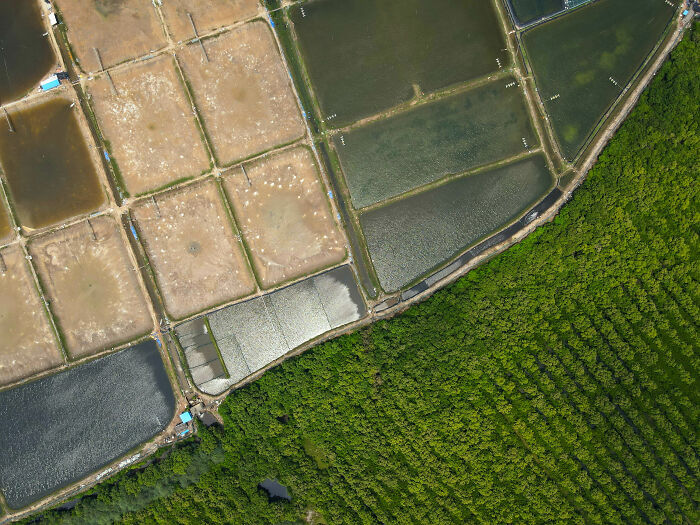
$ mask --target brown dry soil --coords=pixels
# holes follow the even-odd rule
[[[254,282],[244,256],[241,243],[236,237],[217,185],[214,181],[207,180],[142,201],[132,212],[159,285],[168,314],[177,320],[214,306],[248,295],[254,291]]]
[[[87,72],[100,71],[99,63],[93,48],[97,48],[105,68],[161,48],[167,43],[160,20],[150,0],[56,0],[58,8],[61,12],[68,30],[68,37],[82,69]]]
[[[158,58],[110,73],[117,90],[116,96],[112,91],[108,78],[104,75],[89,83],[87,87],[100,126],[118,165],[127,190],[132,194],[141,194],[164,186],[178,179],[199,175],[209,167],[209,158],[197,128],[191,106],[184,92],[171,55],[164,55]]]
[[[257,0],[166,0],[161,7],[167,25],[174,40],[179,41],[195,38],[191,23],[186,13],[191,14],[199,36],[219,28],[228,26],[236,22],[250,18],[259,13],[260,5]]]
[[[307,148],[301,147],[269,156],[246,165],[242,168],[234,168],[224,180],[224,184],[246,241],[250,249],[254,266],[263,287],[268,288],[285,281],[299,277],[339,262],[344,259],[346,253],[343,238],[333,218],[319,174],[311,154]]]
[[[112,218],[103,216],[81,222],[65,229],[39,237],[30,244],[29,249],[52,310],[55,315],[69,351],[72,357],[86,356],[147,334],[153,327],[144,296],[138,282],[136,271],[130,260],[117,224]]]
[[[0,251],[0,386],[13,382],[62,364],[63,359],[22,251],[18,245],[12,245]]]
[[[275,42],[266,23],[256,21],[244,25],[228,33],[203,41],[209,58],[207,63],[199,45],[192,44],[177,52],[186,77],[192,86],[196,102],[213,145],[218,162],[229,164],[303,137],[305,129],[290,83]]]

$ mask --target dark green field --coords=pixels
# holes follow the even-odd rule
[[[131,470],[102,485],[70,511],[47,513],[41,523],[209,524],[356,523],[501,524],[695,524],[700,522],[700,387],[700,269],[697,263],[700,250],[697,152],[700,103],[700,36],[696,30],[679,45],[570,201],[551,224],[542,227],[518,245],[399,316],[326,343],[271,370],[254,383],[230,395],[220,408],[226,428],[203,432],[149,467]],[[293,501],[270,503],[257,484],[273,477],[288,487]]]
[[[488,74],[499,69],[498,60],[505,67],[509,60],[501,26],[491,1],[475,0],[432,0],[428,2],[420,0],[314,0],[290,7],[289,13],[295,27],[302,53],[325,119],[331,127],[340,127],[409,100],[414,96],[414,85],[426,93]]]
[[[661,0],[600,0],[523,33],[523,41],[540,94],[553,125],[563,155],[570,160],[574,159],[602,117],[654,47],[671,19],[675,9]]]
[[[334,141],[355,207],[361,208],[400,194],[449,174],[456,174],[477,166],[526,152],[523,139],[530,149],[537,146],[537,137],[531,123],[522,92],[511,76],[490,84],[419,107],[347,132],[336,136]]]

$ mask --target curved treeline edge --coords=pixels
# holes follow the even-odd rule
[[[145,469],[124,473],[96,488],[71,511],[49,511],[39,520],[46,523],[299,523],[699,523],[700,337],[700,295],[698,177],[700,94],[700,35],[695,27],[678,46],[574,196],[552,224],[545,225],[516,246],[404,314],[324,344],[269,371],[259,381],[231,394],[221,407],[226,429],[206,430]],[[294,501],[269,503],[257,484],[273,477],[288,487]]]

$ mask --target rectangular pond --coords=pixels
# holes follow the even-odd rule
[[[555,13],[564,9],[565,4],[565,0],[509,0],[513,13],[520,25],[524,25]]]
[[[474,89],[429,103],[335,136],[334,143],[351,194],[354,207],[361,208],[400,194],[450,174],[456,174],[477,166],[496,161],[524,152],[537,145],[537,137],[531,123],[522,91],[512,76]]]
[[[0,0],[0,105],[20,98],[37,86],[42,79],[57,63],[49,38],[43,35],[47,30],[42,21],[40,5],[38,0]]]
[[[483,0],[430,0],[382,0],[315,0],[290,7],[289,12],[308,71],[324,117],[334,126],[341,126],[376,113],[412,99],[416,89],[427,93],[485,75],[507,65],[509,60],[501,25],[492,2]]]
[[[13,201],[20,223],[29,229],[41,228],[99,208],[105,200],[105,195],[98,177],[96,162],[91,155],[79,121],[79,106],[69,97],[60,95],[43,102],[17,105],[8,111],[14,130],[9,129],[4,119],[0,120],[0,161],[8,183],[10,196]]]
[[[510,223],[535,204],[553,186],[554,182],[542,155],[536,155],[507,166],[452,180],[442,185],[361,214],[360,221],[370,254],[382,287],[387,291],[397,291],[491,233]]]
[[[0,490],[11,508],[19,509],[105,466],[163,430],[174,416],[175,402],[170,383],[155,342],[149,341],[76,367],[0,393]]]
[[[222,377],[202,353],[185,349],[186,358],[193,378],[199,389],[210,394],[217,394],[306,342],[328,331],[365,317],[367,310],[351,269],[346,265],[309,278],[261,297],[227,307],[208,315],[211,332],[221,352],[229,377]],[[177,327],[176,331],[183,347],[183,338],[193,346],[198,343],[193,338],[201,336],[201,345],[206,346],[201,320],[195,319]]]
[[[548,113],[563,154],[569,161],[574,159],[602,117],[617,98],[659,40],[675,12],[675,7],[661,0],[641,0],[631,3],[625,0],[600,0],[537,26],[523,34],[523,41],[529,61],[533,69],[540,96]]]

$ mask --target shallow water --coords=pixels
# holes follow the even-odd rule
[[[507,65],[508,57],[501,27],[491,1],[477,0],[381,0],[315,0],[290,7],[289,11],[324,118],[333,126],[341,126],[411,99],[414,94],[414,84],[426,93],[485,75]]]
[[[101,468],[161,431],[174,417],[175,401],[156,343],[150,340],[133,347],[62,372],[0,393],[0,488],[11,508],[21,508]]]
[[[0,200],[0,243],[8,238],[11,232],[11,225],[8,212],[6,209],[4,204]]]
[[[554,183],[542,156],[538,155],[504,167],[457,179],[437,187],[362,214],[360,220],[372,260],[383,288],[387,291],[395,291],[402,288],[471,245],[514,220],[543,196]]]
[[[57,60],[47,37],[42,34],[47,31],[42,22],[38,0],[0,0],[0,105],[22,97],[41,81],[56,64]]]
[[[78,106],[71,108],[72,100],[59,97],[37,105],[17,107],[8,110],[15,131],[11,132],[5,124],[4,119],[0,120],[0,159],[20,223],[28,228],[39,228],[60,222],[70,217],[96,210],[104,201],[105,195],[99,181],[96,167],[91,158],[85,138],[82,134],[77,116]]]
[[[450,174],[456,174],[477,166],[519,154],[537,146],[537,137],[531,124],[523,93],[513,77],[507,77],[481,87],[436,101],[335,136],[334,143],[345,175],[355,208],[361,208],[397,195]]]

